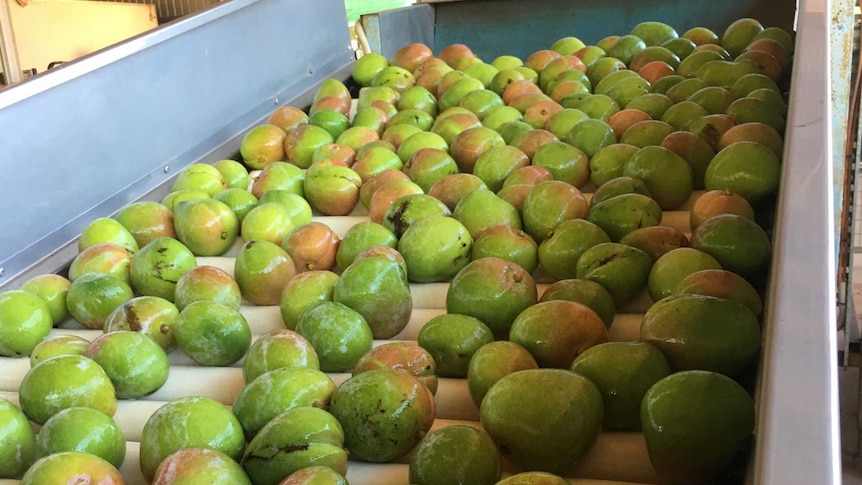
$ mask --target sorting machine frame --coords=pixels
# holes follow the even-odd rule
[[[62,271],[76,255],[78,234],[93,218],[111,216],[130,202],[162,199],[177,173],[190,164],[234,157],[245,134],[281,105],[307,106],[319,82],[332,77],[347,81],[354,59],[342,0],[233,0],[68,64],[0,92],[0,164],[4,175],[0,190],[0,291],[13,289],[36,274]],[[408,41],[424,41],[437,50],[454,41],[469,44],[480,57],[491,59],[503,53],[525,56],[566,35],[575,35],[590,43],[605,35],[626,32],[642,20],[662,20],[680,29],[702,24],[719,32],[734,19],[747,16],[797,32],[782,177],[773,234],[773,255],[764,324],[755,449],[748,474],[752,484],[840,483],[835,316],[835,281],[830,79],[830,1],[729,0],[725,1],[645,0],[634,5],[625,0],[576,2],[489,0],[419,5],[372,18],[364,23],[370,38],[386,56]]]

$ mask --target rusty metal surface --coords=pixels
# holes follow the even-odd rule
[[[93,0],[96,1],[118,1],[123,3],[154,4],[156,10],[159,23],[164,23],[189,15],[194,14],[221,3],[227,0]]]
[[[831,122],[834,135],[832,139],[833,161],[833,179],[835,183],[833,194],[834,204],[836,243],[840,243],[842,228],[842,213],[845,207],[844,198],[852,198],[852,193],[848,191],[845,183],[846,133],[850,108],[851,79],[853,74],[854,36],[854,18],[855,0],[832,0],[831,9],[830,47],[832,61],[830,65],[832,81],[830,94],[832,105]],[[835,247],[836,254],[840,253],[840,247]]]

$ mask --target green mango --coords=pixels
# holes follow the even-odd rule
[[[661,146],[648,146],[638,151],[627,161],[623,171],[623,175],[641,179],[649,190],[653,198],[663,210],[673,210],[682,206],[689,198],[693,189],[693,175],[691,165],[683,158]]]
[[[364,318],[371,330],[374,338],[385,339],[393,337],[401,332],[409,321],[413,306],[413,302],[410,289],[406,282],[406,277],[400,265],[386,258],[380,257],[370,257],[355,261],[347,267],[333,287],[333,301],[344,304],[359,313]]]
[[[73,483],[85,479],[94,483],[124,483],[123,477],[115,467],[105,460],[95,455],[89,453],[76,451],[67,451],[49,455],[41,458],[30,467],[21,479],[21,485],[41,485],[51,483]]]
[[[252,484],[242,467],[233,459],[218,451],[207,448],[186,448],[177,451],[167,456],[158,467],[155,474],[153,484],[176,483],[183,483],[189,485],[252,485]]]
[[[607,429],[617,431],[637,431],[641,430],[640,415],[640,407],[644,396],[653,384],[672,373],[666,357],[653,346],[644,342],[606,342],[587,349],[577,357],[571,366],[571,370],[588,378],[598,387],[602,394],[604,405],[604,425]]]
[[[330,377],[319,370],[304,368],[278,368],[264,373],[245,386],[237,396],[232,406],[233,411],[243,428],[246,438],[250,440],[270,421],[280,414],[295,408],[311,406],[325,409],[337,387]]]
[[[147,420],[143,428],[140,441],[140,465],[143,476],[148,482],[152,479],[159,464],[169,455],[178,450],[186,448],[209,448],[221,452],[235,460],[239,460],[245,445],[245,440],[241,426],[238,420],[224,404],[209,398],[197,397],[184,397],[168,402],[156,410]]]
[[[21,410],[8,400],[0,398],[0,419],[5,424],[0,431],[0,442],[5,443],[0,449],[0,477],[11,478],[18,476],[27,470],[37,458],[37,438],[27,418]]]
[[[752,398],[744,388],[731,379],[717,373],[701,371],[686,371],[676,373],[664,378],[651,387],[644,397],[640,412],[644,436],[650,461],[658,474],[669,483],[726,483],[720,475],[731,465],[735,457],[751,439],[755,424],[755,407]]]
[[[568,473],[592,447],[596,441],[602,428],[603,406],[601,395],[597,387],[586,378],[567,369],[528,369],[509,374],[495,383],[485,396],[480,407],[481,423],[503,452],[503,457],[522,468],[560,474]],[[524,406],[524,396],[542,396],[531,401],[529,406]]]
[[[665,354],[674,371],[689,370],[703,370],[721,373],[733,378],[752,362],[760,348],[761,332],[757,318],[748,308],[739,303],[710,296],[682,294],[668,297],[656,303],[646,312],[641,326],[640,340],[654,345]]]
[[[458,271],[469,263],[469,256],[473,241],[467,228],[457,220],[450,217],[434,216],[419,220],[404,232],[398,244],[398,250],[403,256],[406,262],[408,270],[408,278],[415,282],[430,282],[445,281],[453,277]]]
[[[716,60],[707,62],[698,68],[695,74],[697,78],[702,79],[708,86],[717,86],[731,88],[737,81],[741,77],[748,74],[762,73],[761,67],[753,61],[749,60],[732,61]]]
[[[501,476],[501,462],[499,453],[494,442],[486,432],[467,425],[454,425],[439,429],[429,434],[419,443],[411,458],[408,471],[410,483],[424,485],[447,485],[457,483],[468,483],[478,485],[493,485]],[[465,460],[464,456],[469,456],[470,460]]]

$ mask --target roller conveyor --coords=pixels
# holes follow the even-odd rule
[[[233,156],[244,133],[280,104],[306,105],[318,82],[328,77],[347,78],[350,53],[339,23],[312,35],[300,28],[283,33],[283,20],[288,13],[312,28],[334,23],[321,12],[341,4],[332,0],[301,9],[286,0],[235,0],[227,4],[65,67],[54,76],[42,76],[0,94],[0,130],[10,135],[6,160],[34,160],[21,168],[22,180],[45,175],[47,202],[35,203],[36,223],[21,219],[29,211],[11,210],[0,224],[0,290],[11,289],[37,273],[60,271],[73,258],[77,234],[94,217],[109,216],[129,202],[143,198],[159,201],[177,172],[194,161],[210,162]],[[755,451],[748,471],[751,483],[838,483],[840,475],[838,448],[834,321],[834,261],[832,257],[831,180],[828,115],[831,106],[828,97],[828,1],[806,1],[799,5],[799,24],[782,185],[773,237],[774,259],[767,303]],[[140,484],[136,439],[146,419],[162,403],[193,391],[209,394],[228,405],[242,387],[240,367],[201,368],[178,350],[171,354],[172,374],[164,388],[143,400],[121,402],[116,418],[129,439],[123,472],[130,484]],[[646,456],[641,434],[604,432],[595,447],[575,470],[572,484],[655,483],[657,479]],[[439,427],[463,420],[476,424],[476,411],[462,379],[442,379],[437,397]],[[424,322],[443,312],[446,284],[412,285],[415,308],[409,327],[393,339],[413,340]],[[351,461],[348,476],[352,484],[407,484],[406,464],[374,465]],[[650,303],[646,294],[617,316],[609,334],[612,340],[636,339],[641,316]],[[54,111],[61,149],[48,144],[34,148],[21,142],[30,132],[31,120]],[[27,369],[25,360],[0,359],[0,396],[16,401],[17,384]],[[254,330],[255,337],[280,326],[278,307],[244,307],[242,311]],[[108,160],[123,152],[125,164],[102,164],[103,178],[84,180],[91,166],[63,166],[62,160]],[[184,103],[195,109],[177,116],[177,134],[160,131],[166,108]],[[17,208],[33,189],[22,185],[0,193],[0,207]],[[116,104],[109,106],[69,94],[84,88],[103,91]],[[665,212],[662,223],[688,232],[688,214],[683,211]],[[346,218],[324,218],[340,234],[364,217],[361,213]],[[188,65],[175,65],[168,76],[156,70],[157,62],[183,55]],[[283,43],[308,46],[299,51],[263,46],[277,30]],[[231,252],[226,258],[199,258],[199,264],[210,264],[232,272]],[[240,44],[220,38],[225,27],[248,33]],[[83,141],[99,126],[106,141],[97,148]],[[75,333],[91,339],[100,332],[65,326],[53,333]],[[129,133],[146,133],[158,131],[158,142],[130,139]],[[128,119],[117,112],[125,100]],[[348,376],[331,375],[337,383]],[[242,72],[233,72],[244,60]]]

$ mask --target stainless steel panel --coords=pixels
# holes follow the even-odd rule
[[[773,238],[774,254],[765,323],[765,341],[758,398],[759,408],[754,474],[756,484],[837,484],[841,482],[837,373],[836,297],[835,274],[832,150],[831,138],[843,134],[834,133],[830,122],[833,105],[830,94],[830,47],[829,43],[831,0],[810,0],[800,3],[798,31],[786,137],[784,166]]]
[[[435,13],[433,8],[429,5],[417,5],[415,6],[364,15],[360,18],[372,51],[389,58],[399,49],[407,44],[415,42],[423,43],[429,46],[434,46],[434,34]]]
[[[183,168],[261,120],[277,106],[330,75],[353,59],[342,0],[317,0],[314,4],[297,0],[235,0],[99,52],[0,92],[0,133],[5,134],[0,164],[7,176],[0,197],[5,213],[0,219],[0,288],[29,266],[75,239],[90,220],[111,214],[163,182]]]

